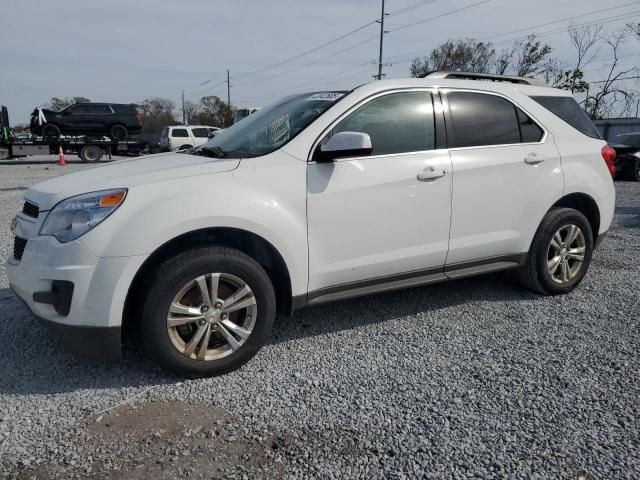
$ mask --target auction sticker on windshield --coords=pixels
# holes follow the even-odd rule
[[[312,95],[305,100],[307,101],[335,101],[344,96],[345,94],[342,92],[323,92],[317,93]]]

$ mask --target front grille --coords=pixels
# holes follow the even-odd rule
[[[25,201],[24,203],[22,212],[26,215],[30,217],[37,218],[39,214],[39,207],[36,205],[28,201]]]
[[[27,244],[27,240],[19,237],[15,237],[14,242],[14,244],[13,255],[16,260],[21,260],[22,257]]]

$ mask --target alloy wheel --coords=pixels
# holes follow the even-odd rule
[[[210,273],[198,277],[187,283],[175,296],[170,305],[167,317],[167,330],[172,343],[181,354],[192,359],[204,361],[218,360],[227,356],[238,350],[249,338],[254,328],[257,314],[257,307],[255,295],[247,283],[234,275],[223,273]]]
[[[586,253],[586,243],[584,234],[579,226],[572,224],[568,224],[559,228],[553,236],[548,249],[547,260],[547,268],[552,280],[556,283],[564,285],[573,280],[580,272],[583,267]]]

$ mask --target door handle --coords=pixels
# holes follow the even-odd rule
[[[534,152],[530,152],[524,159],[524,162],[529,165],[536,165],[541,163],[545,161],[546,157],[542,155],[539,155]]]
[[[417,174],[417,181],[428,181],[436,179],[442,177],[446,175],[446,171],[437,169],[433,167],[427,167],[421,172]]]

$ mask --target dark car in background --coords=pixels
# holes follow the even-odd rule
[[[620,134],[614,137],[609,143],[612,148],[616,151],[616,158],[615,162],[616,170],[616,178],[622,178],[630,180],[640,181],[640,132],[638,133],[630,133]]]
[[[123,140],[142,130],[142,119],[134,104],[92,103],[76,103],[58,112],[46,109],[37,108],[31,113],[30,129],[33,134],[47,138],[58,138],[62,135],[68,135],[72,136],[83,135],[108,136],[114,140]]]

